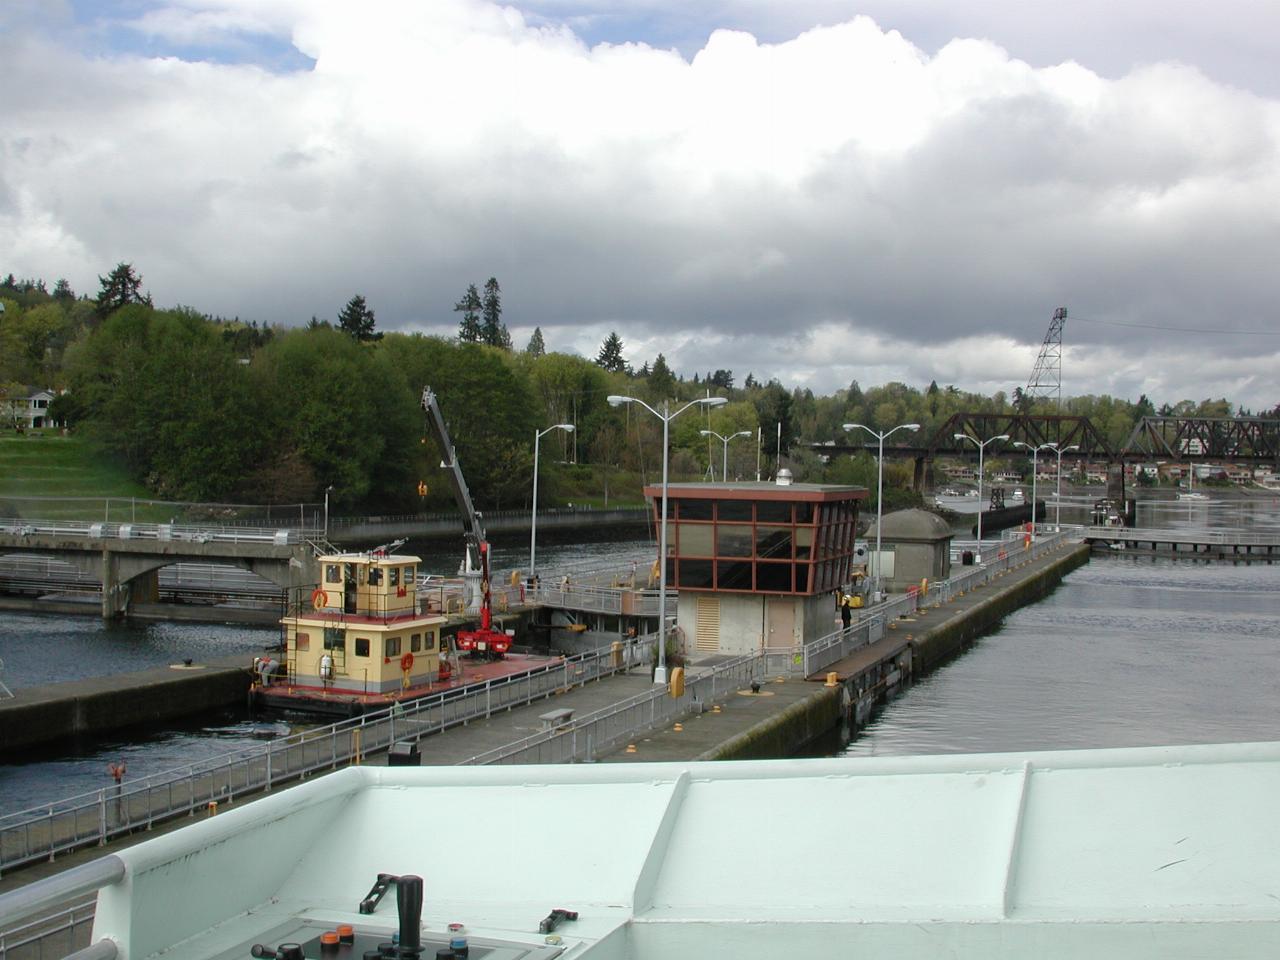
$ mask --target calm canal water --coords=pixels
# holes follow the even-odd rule
[[[1267,740],[1280,740],[1280,565],[1141,558],[1096,553],[1089,564],[1075,571],[1045,600],[1016,612],[964,654],[914,685],[889,704],[842,752],[846,756],[987,752]]]

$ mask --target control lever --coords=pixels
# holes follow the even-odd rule
[[[399,921],[399,946],[402,957],[418,957],[421,951],[421,917],[423,905],[423,878],[415,875],[406,875],[396,878],[397,892],[397,905]]]
[[[539,933],[545,934],[553,932],[559,924],[564,921],[576,921],[578,918],[578,912],[560,908],[552,909],[550,914],[539,923]]]
[[[390,884],[395,882],[398,878],[394,875],[383,873],[379,873],[375,882],[368,894],[360,903],[358,909],[360,914],[372,914],[386,892]]]

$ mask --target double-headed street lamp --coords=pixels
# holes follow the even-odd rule
[[[711,436],[715,437],[721,441],[723,445],[722,472],[722,482],[727,482],[727,450],[729,442],[733,439],[740,437],[747,437],[751,436],[751,431],[740,431],[725,437],[716,432],[711,430],[704,429],[699,431],[702,436]]]
[[[1061,480],[1061,463],[1063,454],[1069,451],[1081,449],[1078,444],[1073,444],[1063,448],[1058,449],[1054,443],[1057,460],[1056,490],[1055,507],[1055,531],[1060,531]]]
[[[1013,445],[1031,451],[1033,459],[1032,508],[1031,516],[1032,520],[1032,537],[1034,541],[1037,519],[1037,510],[1036,489],[1038,468],[1037,467],[1037,456],[1039,451],[1043,449],[1056,450],[1057,444],[1053,442],[1048,442],[1035,446],[1016,440]]]
[[[529,578],[531,582],[535,574],[536,548],[536,527],[538,476],[540,440],[543,435],[558,429],[571,434],[575,429],[573,424],[562,423],[553,425],[541,431],[535,431],[535,446],[533,466],[533,479]]]
[[[882,503],[883,487],[883,458],[884,440],[898,430],[908,430],[913,432],[919,429],[919,424],[913,423],[900,425],[884,432],[878,432],[860,423],[847,423],[842,426],[847,433],[860,428],[879,440],[877,463],[877,528],[876,551],[875,594],[880,594],[882,557],[881,548]]]
[[[987,445],[999,440],[1009,440],[1009,435],[1005,434],[994,436],[986,440],[980,441],[966,433],[955,433],[954,438],[958,440],[968,440],[975,443],[978,447],[979,451],[978,478],[978,508],[976,561],[981,564],[982,534],[982,524],[983,502],[982,497],[983,463],[984,452]]]
[[[667,681],[665,653],[667,631],[666,626],[666,580],[667,558],[666,534],[667,530],[669,422],[691,407],[698,405],[708,408],[721,406],[729,402],[724,397],[705,397],[689,402],[673,413],[669,413],[669,402],[663,400],[662,413],[637,398],[612,394],[607,398],[610,405],[615,407],[627,404],[638,404],[663,421],[662,462],[662,489],[660,513],[659,542],[659,622],[658,663],[654,678],[655,684],[665,685]]]

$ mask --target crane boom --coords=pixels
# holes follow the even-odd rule
[[[421,404],[427,415],[427,422],[444,456],[441,467],[447,471],[456,501],[464,519],[464,535],[466,547],[462,572],[467,596],[468,613],[478,612],[480,617],[479,627],[472,629],[459,630],[455,638],[458,650],[488,658],[502,658],[513,643],[511,634],[493,627],[490,576],[490,554],[480,513],[476,511],[437,399],[428,385],[423,389]]]
[[[447,471],[455,499],[463,515],[467,555],[466,569],[478,571],[481,567],[481,546],[486,540],[481,515],[476,511],[437,399],[432,389],[427,385],[422,392],[421,405],[427,415],[427,423],[444,456],[440,466]]]

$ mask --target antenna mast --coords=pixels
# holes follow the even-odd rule
[[[1067,308],[1059,307],[1054,312],[1025,392],[1029,399],[1043,397],[1054,400],[1060,411],[1061,407],[1061,383],[1062,333],[1067,315]]]

